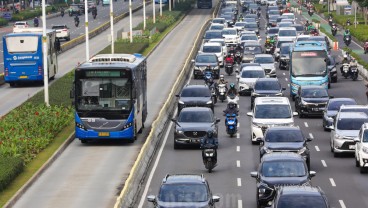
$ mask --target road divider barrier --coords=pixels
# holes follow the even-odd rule
[[[125,208],[136,207],[136,203],[138,200],[140,191],[144,186],[145,177],[148,175],[148,171],[150,164],[153,160],[155,152],[159,147],[160,142],[164,136],[165,130],[170,122],[170,119],[174,116],[174,112],[176,107],[176,96],[180,91],[190,77],[190,73],[193,66],[192,65],[191,60],[195,58],[196,54],[202,43],[202,38],[206,30],[210,24],[210,18],[202,26],[200,31],[197,36],[194,44],[174,84],[170,92],[168,97],[160,111],[157,118],[153,122],[151,130],[145,142],[142,147],[138,156],[125,182],[122,190],[115,203],[114,208]],[[220,5],[220,4],[218,4],[213,11],[216,15]]]

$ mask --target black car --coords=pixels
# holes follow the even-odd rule
[[[356,101],[354,99],[350,98],[334,98],[329,100],[325,109],[323,112],[323,120],[322,125],[325,131],[326,131],[330,130],[334,123],[334,120],[339,110],[342,105],[357,105]]]
[[[279,65],[279,69],[282,70],[289,70],[290,54],[290,47],[292,47],[293,43],[282,43],[280,47],[280,52]]]
[[[257,192],[256,190],[257,207],[269,206],[275,195],[275,189],[278,187],[288,185],[310,185],[310,179],[317,173],[314,171],[308,171],[307,166],[303,157],[296,153],[286,152],[279,152],[267,154],[263,156],[259,165],[258,170],[250,173],[251,177],[256,179]]]
[[[335,61],[335,58],[330,55],[328,55],[327,64],[327,66],[329,70],[329,78],[330,82],[335,83],[337,82],[337,69],[336,67],[339,63]]]
[[[272,203],[271,208],[330,208],[327,197],[320,187],[304,186],[285,186],[277,189],[276,195]]]
[[[266,154],[274,152],[286,152],[286,151],[298,153],[305,159],[308,169],[310,169],[310,151],[308,147],[307,143],[313,140],[310,138],[305,138],[302,131],[299,127],[293,127],[290,126],[286,127],[271,127],[267,129],[265,133],[264,138],[256,138],[260,143],[260,159]]]
[[[216,118],[213,112],[210,108],[202,107],[189,107],[183,109],[179,114],[177,119],[171,119],[175,123],[174,142],[174,149],[180,148],[180,147],[185,145],[199,147],[200,145],[200,139],[204,137],[209,129],[216,133],[213,134],[217,137],[218,128],[217,124],[221,119]]]
[[[300,118],[305,116],[314,115],[323,115],[323,111],[324,111],[328,101],[329,101],[330,97],[327,91],[324,86],[311,85],[307,85],[305,86],[300,86],[295,97],[295,108],[298,113]]]
[[[198,79],[204,76],[204,71],[208,65],[209,66],[210,66],[212,70],[214,77],[215,78],[219,78],[220,72],[219,73],[220,69],[219,62],[217,55],[215,53],[211,54],[209,53],[205,53],[203,54],[199,53],[194,60],[192,60],[193,65],[194,63],[194,68],[193,73],[194,79]]]
[[[182,90],[180,94],[176,95],[179,99],[178,102],[178,112],[180,112],[183,108],[188,107],[206,107],[210,108],[214,111],[214,105],[213,98],[211,94],[211,91],[207,86],[203,85],[186,85]]]
[[[287,89],[286,88],[282,88],[277,78],[261,78],[257,79],[254,85],[251,95],[251,109],[253,109],[255,97],[268,97],[283,96],[283,91]]]
[[[153,203],[155,208],[168,207],[172,208],[195,207],[215,208],[215,203],[220,201],[220,197],[213,195],[210,189],[208,182],[203,175],[185,174],[181,174],[171,175],[167,174],[163,180],[160,187],[157,198],[153,195],[150,195],[147,197],[148,201]]]

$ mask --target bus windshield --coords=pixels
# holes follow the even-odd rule
[[[34,53],[37,51],[38,47],[38,36],[14,36],[12,37],[7,37],[6,40],[6,45],[8,52],[12,54],[15,53]]]
[[[293,52],[292,55],[292,67],[291,72],[292,76],[326,76],[327,72],[327,66],[325,61],[326,57],[326,51],[303,51],[299,52]]]
[[[79,79],[76,84],[77,104],[77,109],[80,110],[130,110],[132,105],[132,97],[131,93],[132,89],[132,85],[130,79],[126,78],[91,78]]]

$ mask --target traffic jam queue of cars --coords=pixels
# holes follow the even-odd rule
[[[274,0],[245,0],[241,2],[235,1],[223,1],[217,18],[213,18],[211,24],[204,35],[202,45],[196,56],[192,61],[194,81],[186,85],[178,95],[178,113],[176,118],[172,120],[175,126],[174,137],[174,148],[195,147],[202,149],[202,158],[206,169],[210,172],[216,166],[218,146],[221,141],[220,134],[232,137],[246,128],[250,130],[249,140],[249,144],[259,145],[259,167],[249,174],[256,180],[256,197],[257,207],[294,208],[325,208],[330,207],[327,197],[320,187],[311,184],[311,179],[316,175],[311,166],[311,151],[308,144],[313,141],[313,137],[306,137],[301,128],[294,124],[294,117],[321,117],[321,126],[326,131],[331,131],[329,140],[331,153],[336,157],[345,153],[355,154],[355,163],[362,173],[368,171],[368,105],[358,105],[353,98],[335,98],[328,93],[332,82],[337,82],[337,62],[330,55],[328,39],[324,36],[311,36],[306,30],[305,25],[297,24],[295,15],[289,12],[280,14],[280,5]],[[163,206],[170,202],[170,207],[175,207],[176,202],[190,202],[191,207],[214,207],[220,198],[211,194],[207,180],[201,175],[182,175],[167,175],[162,182],[158,198],[152,195],[148,197],[148,201],[153,202],[157,208]],[[283,70],[291,73],[288,85],[290,93],[282,86],[276,75],[276,70]],[[238,128],[238,116],[246,114],[250,120],[250,126]],[[225,118],[226,133],[219,132],[220,116]],[[250,96],[249,106],[240,106],[241,96]],[[214,137],[216,147],[203,147],[209,137]],[[260,25],[261,10],[263,9],[267,20],[266,27]],[[224,115],[216,115],[215,110],[220,104],[224,109]],[[183,186],[180,197],[173,193],[179,186]],[[268,37],[260,37],[261,29],[266,33]],[[266,40],[265,45],[261,44],[261,39]],[[187,198],[178,199],[186,194]]]

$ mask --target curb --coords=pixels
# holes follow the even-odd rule
[[[14,195],[4,206],[4,208],[9,208],[13,206],[22,196],[38,179],[53,163],[64,151],[74,139],[74,135],[75,135],[74,131],[73,131],[66,140],[57,150],[42,166]]]

